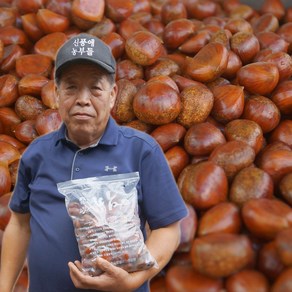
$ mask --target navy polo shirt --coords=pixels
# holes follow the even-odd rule
[[[137,187],[138,191],[139,212],[141,220],[141,228],[144,234],[145,220],[153,230],[165,226],[181,219],[188,213],[161,148],[151,136],[131,128],[117,125],[111,117],[105,131],[97,146],[81,149],[66,139],[66,129],[63,124],[59,130],[40,137],[33,141],[23,154],[20,163],[17,181],[9,207],[15,212],[24,213],[31,212],[31,235],[28,252],[28,264],[30,275],[30,292],[36,292],[87,291],[82,289],[76,289],[71,280],[67,263],[80,258],[72,222],[66,210],[64,196],[58,192],[56,184],[67,180],[106,175],[133,172],[139,171],[140,179]],[[148,291],[146,282],[138,291]]]

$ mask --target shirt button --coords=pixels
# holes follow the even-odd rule
[[[77,172],[81,171],[80,170],[80,168],[76,167],[75,170]]]

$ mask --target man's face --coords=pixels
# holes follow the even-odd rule
[[[116,85],[110,84],[109,80],[102,69],[93,64],[87,63],[82,63],[80,64],[72,64],[65,68],[63,72],[56,92],[59,100],[59,112],[68,130],[68,137],[74,142],[81,147],[84,147],[96,142],[97,140],[102,134],[106,126],[111,110],[114,105],[117,89]]]

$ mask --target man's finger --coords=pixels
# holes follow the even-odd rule
[[[112,271],[116,268],[111,263],[106,260],[102,258],[97,258],[95,262],[96,266],[96,267],[105,272],[109,274],[111,274],[115,271]]]
[[[72,262],[69,262],[68,265],[71,273],[75,274],[76,275],[80,272],[79,268]]]
[[[82,265],[80,261],[76,260],[75,262],[74,260],[74,263],[81,272],[82,269]]]

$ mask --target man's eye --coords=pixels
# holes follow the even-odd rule
[[[69,85],[65,88],[68,90],[76,89],[77,87],[74,85]]]
[[[92,86],[91,89],[93,94],[96,95],[101,95],[103,91],[101,88],[102,87],[96,86]]]
[[[96,91],[102,91],[101,87],[97,86],[92,86],[92,89]]]

